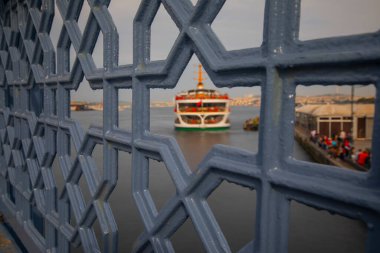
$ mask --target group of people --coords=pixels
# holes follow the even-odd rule
[[[330,156],[336,158],[340,158],[341,160],[350,159],[355,162],[361,166],[369,169],[371,165],[371,153],[368,148],[363,150],[361,149],[355,152],[355,148],[352,144],[353,142],[352,135],[342,130],[338,135],[333,135],[333,137],[321,136],[315,130],[310,131],[310,141],[316,144],[322,149],[326,151]]]

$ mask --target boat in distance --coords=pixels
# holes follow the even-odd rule
[[[230,128],[229,113],[230,115],[230,104],[229,106],[230,99],[228,94],[222,94],[215,90],[211,89],[205,89],[204,87],[202,73],[202,66],[198,64],[198,83],[196,89],[194,89],[178,93],[175,98],[175,106],[174,110],[176,117],[174,124],[176,130],[189,131],[205,131],[203,130],[211,131],[226,130]]]

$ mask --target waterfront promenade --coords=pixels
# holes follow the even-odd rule
[[[336,166],[338,167],[361,171],[367,171],[368,169],[358,165],[356,162],[349,158],[342,160],[338,158],[331,157],[326,151],[320,148],[317,144],[310,141],[310,133],[303,129],[299,127],[295,127],[295,139],[310,156],[317,162],[324,164]],[[371,147],[371,140],[355,140],[354,146],[356,150],[362,149],[363,150]]]

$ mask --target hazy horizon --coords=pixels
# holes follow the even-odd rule
[[[305,86],[299,85],[296,90],[296,96],[306,97],[309,96],[337,96],[342,95],[351,96],[351,86],[345,85],[327,86],[317,85],[309,87]],[[354,85],[354,93],[355,97],[376,97],[374,92],[376,90],[374,85]],[[252,96],[262,96],[260,91],[249,93],[245,93],[233,96],[229,95],[231,99]],[[159,100],[154,98],[155,93],[162,92],[157,89],[152,90],[153,98],[151,95],[151,102],[169,102],[174,100],[174,96],[166,99]],[[130,94],[125,94],[119,100],[119,102],[132,102]],[[93,103],[102,102],[102,97],[98,100],[76,100],[72,99],[72,101],[95,102]],[[249,90],[259,89],[259,87],[252,87],[248,88],[242,88]],[[225,89],[220,89],[213,87],[214,88],[220,91]],[[209,88],[206,84],[206,88]]]
[[[380,8],[380,0],[335,0],[331,1],[303,0],[301,6],[301,14],[299,39],[304,40],[373,32],[380,30],[380,16],[378,12]],[[226,1],[218,16],[210,26],[219,38],[227,50],[236,50],[246,48],[258,47],[262,44],[264,9],[265,0],[241,0],[237,1]],[[119,33],[119,64],[132,64],[133,19],[138,8],[141,0],[112,0],[109,9]],[[152,24],[151,31],[151,60],[162,60],[166,58],[179,32],[176,26],[163,6],[161,6]],[[151,95],[151,101],[170,101],[179,91],[195,88],[196,82],[194,72],[199,61],[194,54],[178,83],[174,89],[153,89]],[[78,90],[72,92],[72,101],[87,101],[91,102],[102,101],[102,90],[93,91],[84,78]],[[315,95],[331,93],[336,93],[336,86],[316,86],[305,89],[300,87],[296,90],[298,95]],[[248,94],[258,95],[261,91],[259,87],[217,89],[223,93],[228,93],[232,97],[241,97]],[[52,43],[56,46],[62,25],[62,20],[56,8],[56,16],[53,21],[51,33]],[[93,58],[97,67],[102,67],[103,61],[102,36],[100,35],[93,54]],[[78,21],[79,28],[83,31],[90,11],[87,2],[84,1],[83,9]],[[369,96],[374,94],[374,86],[368,89],[364,88],[355,89],[356,94],[362,96]],[[131,101],[131,90],[122,90],[119,96],[121,101]],[[205,87],[210,88],[216,88],[206,74]],[[341,86],[341,92],[346,93],[345,88]],[[192,0],[194,5],[197,1]]]

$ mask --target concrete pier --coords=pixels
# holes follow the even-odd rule
[[[344,168],[361,171],[366,171],[369,170],[359,165],[354,162],[355,161],[347,160],[336,159],[332,157],[331,157],[323,150],[317,145],[309,140],[309,135],[300,129],[296,127],[295,130],[295,139],[312,158],[317,162],[323,164],[331,165]],[[363,146],[369,143],[362,143],[358,146]]]

